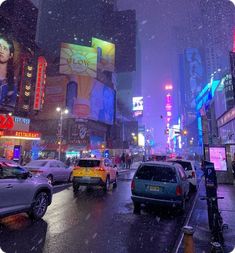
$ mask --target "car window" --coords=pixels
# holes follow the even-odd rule
[[[29,166],[34,166],[32,167],[37,166],[42,167],[47,166],[45,165],[49,162],[47,161],[45,161],[35,160],[30,162],[26,165]]]
[[[180,164],[184,169],[185,171],[192,170],[191,162],[182,161],[174,160],[173,162]]]
[[[80,167],[99,167],[100,165],[100,160],[88,160],[83,159],[79,160],[77,165]]]
[[[149,180],[161,182],[167,182],[176,183],[176,174],[174,169],[170,167],[162,166],[144,165],[139,168],[136,174],[136,177],[139,179],[145,180]]]
[[[61,162],[57,162],[57,166],[61,168],[65,168],[67,166],[65,164]]]
[[[51,162],[50,165],[51,169],[52,168],[60,167],[58,163],[56,162]]]
[[[187,177],[184,170],[181,166],[177,166],[179,173],[181,179],[184,180],[187,178]]]
[[[18,176],[16,175],[22,174],[26,172],[27,172],[27,170],[23,168],[16,166],[9,167],[5,166],[0,166],[0,179],[10,179],[15,178]]]

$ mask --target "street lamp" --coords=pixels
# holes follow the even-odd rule
[[[64,114],[68,114],[69,113],[68,109],[64,109],[64,110],[59,107],[58,108],[57,106],[56,111],[60,113],[59,129],[58,138],[59,139],[58,143],[59,147],[58,158],[60,161],[61,157],[61,148],[63,136],[62,137],[62,132],[63,128],[62,130],[63,122],[63,116]]]

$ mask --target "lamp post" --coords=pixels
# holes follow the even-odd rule
[[[58,142],[59,148],[58,155],[58,159],[61,160],[61,149],[63,137],[62,134],[63,127],[62,129],[63,125],[63,116],[64,114],[68,114],[69,113],[68,109],[62,109],[59,107],[57,107],[56,110],[59,114],[60,113],[59,129],[58,137],[59,141]]]

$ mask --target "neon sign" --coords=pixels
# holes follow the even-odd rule
[[[38,59],[37,71],[37,75],[35,91],[34,104],[34,110],[38,110],[42,109],[43,103],[44,103],[45,89],[46,72],[46,68],[47,64],[46,59],[42,56],[41,55]]]
[[[12,117],[9,115],[0,115],[0,129],[5,129],[9,130],[13,128],[14,126],[14,121],[13,117]]]

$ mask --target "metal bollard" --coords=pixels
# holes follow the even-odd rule
[[[193,237],[194,231],[193,227],[189,226],[184,226],[182,230],[184,234],[184,253],[193,253],[195,252],[194,245]]]
[[[212,245],[211,252],[212,253],[224,253],[223,249],[220,243],[216,242],[212,242],[211,245]]]

